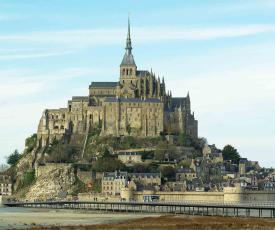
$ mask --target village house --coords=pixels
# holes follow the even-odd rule
[[[149,186],[160,186],[161,184],[161,174],[159,173],[130,173],[129,176],[131,180],[132,181],[133,181],[141,188],[145,188]]]
[[[187,180],[191,181],[196,177],[196,173],[193,169],[189,168],[180,168],[176,173],[176,181],[185,181]]]
[[[126,187],[128,183],[128,177],[127,172],[116,171],[114,172],[104,172],[102,179],[102,193],[108,195],[120,195],[120,193],[121,189]]]
[[[142,163],[142,153],[141,155],[140,151],[136,150],[131,150],[132,149],[128,150],[121,150],[116,153],[118,156],[118,161],[119,159],[122,163],[126,164],[141,163]]]
[[[11,178],[9,176],[5,175],[0,175],[0,195],[8,195],[8,196],[12,195],[12,185]]]

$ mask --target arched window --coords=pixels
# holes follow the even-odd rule
[[[130,75],[132,75],[132,69],[130,69]]]
[[[127,68],[126,73],[126,75],[128,75],[128,71],[129,72]]]
[[[54,126],[55,131],[56,130],[60,128],[58,126]]]
[[[62,124],[60,128],[60,129],[64,130],[64,126]]]
[[[125,69],[123,67],[122,74],[125,75]]]

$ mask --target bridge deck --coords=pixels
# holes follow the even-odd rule
[[[217,203],[195,202],[125,202],[89,201],[45,201],[41,202],[5,202],[4,205],[11,207],[45,208],[64,209],[81,209],[90,210],[120,212],[137,212],[160,213],[174,213],[178,214],[201,215],[224,216],[262,217],[275,218],[275,203]]]

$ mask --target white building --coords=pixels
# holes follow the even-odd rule
[[[8,176],[4,175],[0,175],[0,195],[8,195],[8,196],[12,195],[12,185],[11,178]]]
[[[121,189],[126,187],[128,182],[128,177],[127,172],[124,172],[116,171],[114,172],[106,172],[103,174],[102,183],[102,193],[108,195],[120,195]]]

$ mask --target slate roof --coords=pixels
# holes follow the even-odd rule
[[[119,82],[92,82],[90,86],[88,87],[91,88],[113,88],[119,85]]]
[[[125,171],[116,171],[114,172],[104,172],[103,175],[104,178],[111,178],[113,179],[118,178],[127,177],[127,174],[129,174]]]
[[[187,97],[173,97],[172,100],[172,108],[174,108],[182,106],[182,107],[186,105],[188,102]]]
[[[141,77],[150,75],[150,72],[146,70],[138,70],[136,74],[138,77]]]
[[[72,99],[72,101],[89,101],[89,98],[86,96],[73,96]]]
[[[139,177],[144,178],[148,178],[152,177],[155,178],[159,178],[161,177],[160,173],[129,173],[130,176],[138,178]]]
[[[161,101],[159,99],[155,98],[148,98],[144,100],[143,100],[139,98],[121,98],[111,97],[107,97],[105,100],[105,102],[111,102],[109,103],[120,102],[128,102],[145,103],[161,103]]]
[[[131,54],[133,53],[128,53],[127,51],[124,55],[123,59],[121,63],[121,67],[123,65],[132,65],[136,66],[133,55]]]

